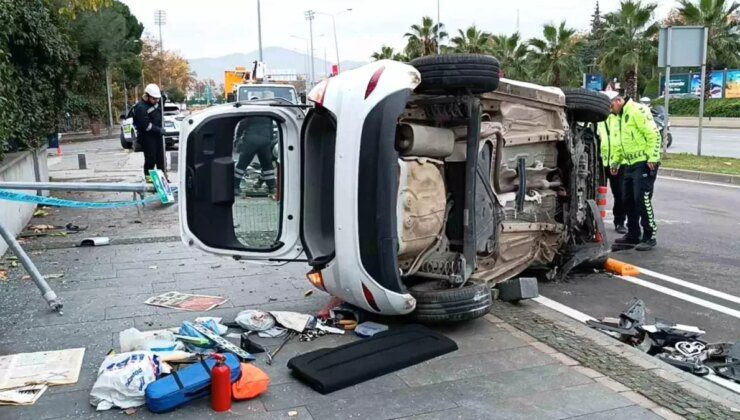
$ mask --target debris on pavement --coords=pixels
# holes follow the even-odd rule
[[[156,380],[160,372],[159,362],[152,352],[144,351],[136,352],[126,352],[118,354],[113,353],[107,356],[102,363],[98,371],[98,376],[90,393],[90,403],[99,411],[108,410],[114,407],[125,409],[145,405],[145,391],[148,385]]]
[[[90,238],[86,238],[82,239],[79,245],[80,247],[97,246],[102,246],[109,245],[111,240],[107,237],[88,237]]]
[[[0,269],[0,281],[7,281],[8,279],[8,270],[6,269]]]
[[[31,405],[35,403],[46,390],[49,387],[45,384],[39,384],[35,385],[31,385],[7,390],[0,391],[0,405]]]
[[[206,312],[212,309],[227,302],[229,299],[216,296],[188,294],[172,291],[147,299],[144,303],[148,305],[190,311]]]
[[[13,354],[0,357],[0,390],[12,389],[34,384],[61,385],[77,383],[86,348],[73,348],[64,350]]]
[[[634,266],[618,260],[610,258],[607,258],[604,267],[605,270],[612,273],[617,275],[628,276],[636,276],[640,274],[640,272],[638,268]]]
[[[50,213],[43,208],[40,208],[33,212],[33,217],[45,217],[49,215]]]
[[[232,384],[232,395],[235,400],[245,400],[252,399],[266,392],[269,386],[270,378],[266,373],[253,364],[245,363],[240,363],[241,375],[240,379]]]
[[[242,328],[251,331],[263,331],[271,329],[275,326],[275,318],[269,313],[264,311],[248,309],[249,310],[244,310],[238,313],[235,319],[235,323]]]
[[[705,376],[712,372],[726,379],[740,383],[740,341],[733,343],[708,343],[700,338],[706,332],[695,326],[676,324],[656,318],[655,323],[651,325],[645,325],[645,306],[643,301],[634,297],[627,309],[616,318],[604,318],[600,321],[588,320],[587,325],[613,336],[626,343],[636,347],[670,365],[698,376]]]
[[[50,274],[44,275],[44,278],[48,280],[53,279],[59,279],[64,277],[64,274],[62,273],[52,273],[54,274]]]
[[[358,324],[354,331],[357,336],[364,338],[371,337],[378,333],[388,330],[388,326],[383,324],[376,323],[371,321],[367,321],[360,324]]]

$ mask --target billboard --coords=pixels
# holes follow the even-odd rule
[[[585,88],[589,90],[602,91],[604,86],[604,76],[600,74],[587,74],[586,79]]]
[[[670,77],[669,91],[671,95],[677,95],[688,94],[690,91],[690,82],[688,74],[672,74]],[[661,76],[660,81],[660,89],[661,95],[663,95],[665,83],[665,76]]]
[[[724,85],[724,71],[714,71],[709,76],[707,82],[710,86],[711,98],[722,98],[722,94]],[[692,95],[699,96],[701,93],[701,73],[691,74],[691,86],[690,91]]]
[[[725,86],[725,98],[740,98],[740,70],[731,70],[727,72],[727,78]]]

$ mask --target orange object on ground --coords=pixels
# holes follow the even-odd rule
[[[247,363],[241,363],[241,376],[238,381],[232,384],[232,394],[234,399],[239,400],[244,400],[254,398],[267,391],[270,380],[269,376],[263,371],[254,365]]]
[[[635,276],[640,274],[639,268],[621,261],[616,260],[608,257],[604,266],[606,270],[619,275],[630,276]]]

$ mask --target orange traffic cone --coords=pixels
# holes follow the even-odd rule
[[[62,150],[61,143],[59,143],[57,149],[57,156],[62,156]]]

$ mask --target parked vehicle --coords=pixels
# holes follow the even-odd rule
[[[312,267],[306,276],[313,285],[366,310],[385,315],[411,314],[421,322],[455,322],[482,316],[491,309],[491,287],[532,268],[545,268],[547,277],[563,276],[581,262],[601,258],[606,252],[604,225],[594,199],[601,177],[595,124],[608,116],[610,103],[604,94],[583,89],[559,89],[499,78],[499,62],[491,56],[461,54],[424,57],[407,64],[384,59],[320,82],[308,96],[315,106],[307,112],[282,100],[245,102],[224,105],[201,112],[181,126],[180,217],[183,242],[209,252],[266,264],[305,261]],[[234,197],[234,137],[241,124],[255,124],[267,116],[278,129],[278,197]]]

